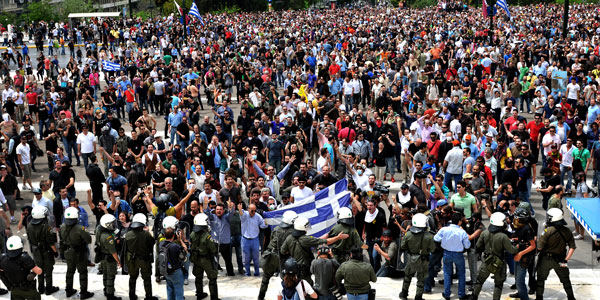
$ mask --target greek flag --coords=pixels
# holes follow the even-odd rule
[[[508,4],[507,4],[506,0],[498,0],[497,3],[498,6],[504,9],[508,17],[511,18],[511,15],[508,8]]]
[[[196,17],[202,25],[205,25],[204,21],[199,12],[197,5],[193,2],[191,7],[190,8],[189,15]]]
[[[103,60],[102,62],[102,66],[104,71],[119,71],[121,68],[120,64],[111,62],[109,61]]]
[[[280,209],[273,211],[264,213],[264,217],[268,225],[278,225],[281,221],[284,212],[288,210],[294,210],[299,216],[303,216],[309,219],[312,228],[306,234],[319,237],[327,233],[337,222],[337,212],[340,207],[350,207],[351,203],[350,193],[347,189],[347,179],[342,179],[334,184],[318,192],[312,196]]]

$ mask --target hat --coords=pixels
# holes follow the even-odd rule
[[[437,206],[440,207],[444,206],[448,204],[446,200],[442,199],[443,200],[439,200],[437,203]]]
[[[32,191],[33,194],[42,194],[42,190],[39,188],[34,188]]]
[[[3,169],[7,169],[7,166],[5,165],[0,165],[0,170]]]
[[[453,140],[452,144],[454,145],[452,146],[456,146],[460,145],[460,141],[456,140]]]
[[[238,129],[242,129],[243,131],[243,126],[242,125],[238,125],[237,128]]]
[[[467,134],[466,136],[465,134],[465,138],[464,136],[465,140],[471,140],[471,135]]]
[[[288,198],[290,197],[290,193],[289,192],[285,192],[281,194],[281,198]]]
[[[467,173],[463,175],[463,179],[472,179],[473,177],[474,176],[470,173]]]
[[[486,136],[493,137],[493,134],[492,133],[488,131],[486,134]]]

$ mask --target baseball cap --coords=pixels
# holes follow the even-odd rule
[[[456,146],[460,145],[460,141],[456,140],[453,140],[452,144],[454,145],[452,146]]]
[[[465,140],[471,140],[471,135],[465,135]]]
[[[442,199],[443,200],[439,200],[437,203],[437,206],[440,207],[444,206],[448,204],[446,200]]]
[[[42,194],[42,190],[39,188],[34,188],[32,191],[33,194]]]

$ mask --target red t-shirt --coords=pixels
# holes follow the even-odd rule
[[[536,121],[530,121],[525,128],[530,130],[530,137],[531,141],[536,142],[538,142],[538,137],[540,130],[544,127],[544,123],[542,122],[536,125],[535,122]]]
[[[29,105],[33,105],[37,104],[37,93],[33,92],[30,92],[26,94],[26,97]]]
[[[126,101],[127,103],[131,103],[135,101],[135,93],[133,91],[129,90],[127,90],[126,92],[125,90]]]

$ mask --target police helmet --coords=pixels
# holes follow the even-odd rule
[[[298,216],[297,213],[291,210],[289,210],[284,212],[282,218],[282,223],[279,225],[283,228],[288,228],[294,224],[294,222]]]
[[[65,219],[64,223],[67,225],[74,225],[78,223],[79,211],[77,208],[73,207],[68,207],[64,212],[64,219]]]
[[[172,216],[168,216],[163,219],[162,226],[163,229],[172,228],[170,229],[176,230],[178,227],[179,221],[176,217]]]
[[[299,268],[297,263],[295,259],[291,257],[285,261],[285,262],[282,269],[282,273],[285,275],[297,275],[299,271]]]
[[[337,214],[338,222],[341,223],[349,225],[354,225],[354,221],[352,211],[350,208],[346,207],[341,207],[337,212]]]
[[[47,207],[39,205],[37,205],[37,206],[33,208],[31,214],[32,218],[31,223],[34,224],[40,224],[46,218],[48,211]]]
[[[7,239],[6,244],[7,251],[7,255],[12,258],[19,256],[22,253],[23,249],[23,243],[20,237],[16,236],[11,236],[11,237]]]
[[[138,213],[133,216],[132,222],[130,226],[132,228],[138,228],[145,227],[147,222],[147,218],[145,214],[141,213]]]
[[[110,231],[114,231],[116,228],[116,219],[114,215],[112,214],[106,214],[101,217],[100,222],[101,227],[102,227]]]
[[[194,217],[193,222],[194,223],[193,230],[195,232],[199,232],[203,230],[205,230],[209,228],[208,223],[208,216],[202,212]]]

